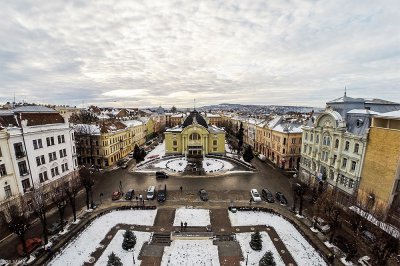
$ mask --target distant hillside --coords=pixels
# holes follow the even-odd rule
[[[202,111],[230,111],[243,113],[260,114],[269,114],[273,113],[278,114],[285,114],[290,112],[303,113],[308,113],[313,110],[316,112],[320,112],[324,110],[323,108],[314,107],[298,106],[290,106],[268,105],[248,105],[236,104],[220,103],[222,104],[205,106],[197,108]]]

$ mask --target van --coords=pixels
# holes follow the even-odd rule
[[[148,200],[150,200],[154,199],[155,190],[155,186],[149,186],[148,190],[147,188],[147,192],[146,196]]]
[[[168,178],[168,176],[165,172],[161,171],[157,171],[156,174],[156,178]]]

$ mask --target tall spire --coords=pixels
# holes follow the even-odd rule
[[[344,97],[348,96],[346,94],[346,85],[345,88]]]

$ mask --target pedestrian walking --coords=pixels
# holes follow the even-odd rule
[[[185,220],[184,226],[184,230],[187,231],[187,222]]]
[[[180,186],[180,192],[182,193],[183,188],[184,187]]]
[[[183,231],[183,222],[181,220],[181,231]]]
[[[250,198],[249,203],[251,207],[252,202],[252,198]]]

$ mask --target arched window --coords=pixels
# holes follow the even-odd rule
[[[335,148],[338,148],[339,146],[339,139],[336,139],[335,142]]]
[[[190,140],[200,140],[201,138],[199,134],[197,133],[192,133],[189,137]]]

